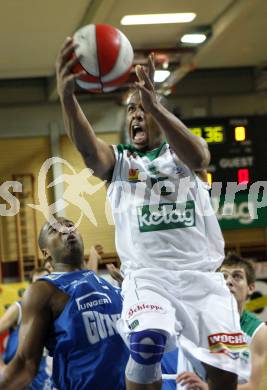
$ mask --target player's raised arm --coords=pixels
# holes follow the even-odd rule
[[[56,63],[57,87],[62,109],[65,128],[68,135],[82,156],[87,166],[92,169],[97,177],[108,180],[111,178],[115,162],[115,158],[112,147],[107,144],[96,136],[92,127],[83,112],[75,96],[75,81],[83,73],[72,74],[71,70],[78,61],[78,59],[74,57],[70,59],[75,47],[73,39],[68,37],[58,55]]]
[[[152,74],[151,69],[154,65],[152,63],[153,57],[149,56],[149,71],[145,73],[145,69],[141,66],[137,66],[136,71],[139,81],[136,85],[139,91],[144,109],[152,115],[162,128],[169,143],[172,148],[179,157],[187,166],[193,170],[202,170],[208,167],[210,159],[210,156],[207,144],[202,138],[192,134],[184,124],[161,104],[156,94],[153,81],[151,77]]]
[[[23,389],[30,384],[32,380],[37,373],[43,350],[45,339],[50,329],[50,326],[52,322],[52,315],[48,305],[51,294],[51,287],[44,282],[38,282],[38,284],[32,285],[27,289],[23,299],[23,305],[22,324],[19,335],[19,346],[16,354],[14,358],[7,366],[4,371],[3,376],[0,377],[0,390],[18,390]]]

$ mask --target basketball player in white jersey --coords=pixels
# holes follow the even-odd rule
[[[62,107],[64,122],[67,133],[82,156],[86,165],[94,171],[95,176],[109,183],[108,193],[115,223],[117,251],[122,263],[122,273],[125,278],[122,287],[124,298],[122,317],[118,324],[119,332],[130,348],[130,357],[126,371],[127,386],[129,390],[161,389],[161,359],[164,352],[175,348],[177,333],[179,337],[179,345],[186,352],[206,365],[210,389],[236,389],[238,372],[241,364],[240,353],[247,347],[240,329],[237,306],[225,283],[223,276],[215,272],[224,258],[224,243],[218,224],[211,207],[207,187],[194,172],[207,168],[210,158],[206,142],[191,133],[184,124],[161,104],[155,92],[153,82],[154,66],[153,57],[149,57],[148,73],[141,67],[137,68],[138,83],[128,102],[127,120],[131,145],[109,145],[98,138],[75,97],[75,80],[81,75],[70,72],[77,59],[69,59],[74,47],[72,39],[68,38],[59,54],[56,65],[57,71],[58,91]]]

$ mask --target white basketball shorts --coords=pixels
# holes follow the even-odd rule
[[[240,328],[240,320],[235,299],[229,290],[221,273],[193,271],[169,271],[154,269],[141,269],[131,273],[125,278],[122,288],[122,294],[124,298],[122,314],[121,318],[118,322],[118,330],[125,341],[129,346],[129,336],[132,332],[136,332],[148,329],[157,329],[163,331],[168,335],[167,339],[166,352],[174,349],[177,345],[184,350],[186,356],[191,356],[193,361],[196,360],[239,375],[249,377],[247,362],[243,362],[241,355],[248,348],[245,337]]]

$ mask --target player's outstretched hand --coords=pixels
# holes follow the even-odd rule
[[[192,372],[185,372],[183,373],[178,375],[176,379],[176,382],[182,384],[180,385],[185,386],[185,389],[188,390],[207,390],[209,389],[208,384],[204,383],[198,376],[198,375]]]
[[[139,81],[135,83],[136,87],[139,91],[142,104],[146,112],[151,112],[153,108],[157,101],[154,83],[154,76],[155,70],[154,59],[154,55],[153,53],[149,55],[148,62],[148,66],[147,71],[143,66],[137,65],[135,69]]]
[[[58,93],[61,99],[65,97],[74,93],[75,89],[75,80],[79,78],[81,75],[85,74],[85,70],[78,73],[72,73],[73,66],[79,62],[79,58],[73,55],[74,51],[77,46],[74,42],[72,38],[68,37],[65,41],[57,57],[56,63],[56,67],[57,87]]]

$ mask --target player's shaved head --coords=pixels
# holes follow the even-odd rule
[[[42,227],[39,234],[38,243],[45,259],[49,259],[54,268],[58,263],[67,264],[72,267],[80,268],[84,260],[84,247],[82,238],[73,222],[63,217],[57,217],[50,221],[46,222]]]
[[[46,248],[46,243],[48,230],[50,226],[55,226],[53,227],[57,228],[57,223],[60,227],[60,224],[68,222],[70,223],[74,223],[73,222],[65,218],[61,217],[55,217],[56,223],[46,222],[42,227],[40,231],[38,239],[38,243],[40,250],[42,250]]]
[[[46,245],[46,237],[47,229],[49,224],[47,221],[47,223],[43,225],[40,231],[38,239],[38,243],[40,250],[41,250],[45,249]]]

